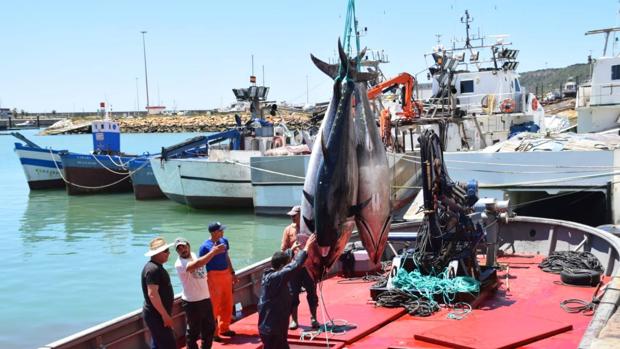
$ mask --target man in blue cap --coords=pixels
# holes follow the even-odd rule
[[[206,264],[206,268],[209,282],[208,283],[214,315],[216,322],[216,327],[214,341],[222,341],[221,336],[231,337],[235,335],[234,331],[230,330],[230,324],[232,319],[233,299],[233,285],[235,281],[235,273],[228,252],[230,247],[227,239],[223,237],[226,226],[218,222],[212,222],[208,227],[211,237],[202,244],[199,250],[200,257],[209,253],[214,247],[222,244],[226,246],[226,251],[215,256]]]

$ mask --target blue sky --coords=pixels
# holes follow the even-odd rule
[[[136,106],[136,77],[141,110],[146,105],[141,30],[147,30],[146,39],[151,105],[161,102],[170,109],[208,109],[235,101],[231,89],[248,85],[253,53],[256,74],[260,83],[264,65],[266,84],[271,87],[269,99],[299,103],[306,102],[306,75],[308,80],[310,102],[326,101],[331,91],[330,80],[310,64],[309,53],[324,59],[334,57],[337,38],[342,35],[346,10],[346,0],[193,1],[139,1],[123,0],[39,1],[4,1],[2,8],[0,71],[0,106],[34,112],[96,110],[99,101],[106,101],[116,110],[134,110]],[[467,8],[473,16],[472,30],[488,34],[509,34],[514,47],[521,50],[519,72],[549,67],[561,67],[586,60],[591,51],[595,58],[602,54],[603,40],[601,36],[583,36],[589,30],[618,25],[618,1],[557,1],[503,0],[477,1],[357,0],[356,5],[360,26],[369,28],[361,45],[387,53],[391,62],[382,68],[388,77],[403,71],[417,73],[426,67],[424,56],[436,42],[435,34],[441,34],[443,44],[464,36],[464,28],[459,19]]]

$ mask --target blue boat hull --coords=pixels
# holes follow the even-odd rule
[[[139,200],[160,199],[165,197],[158,184],[152,169],[149,159],[145,157],[135,159],[128,164],[129,169],[131,173],[131,177],[135,199]]]
[[[103,192],[130,192],[133,190],[129,173],[127,166],[128,162],[135,158],[126,156],[114,156],[87,154],[81,154],[66,152],[60,153],[60,155],[67,183],[66,187],[68,195],[74,195],[98,193]]]

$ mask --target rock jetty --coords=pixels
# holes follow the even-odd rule
[[[216,113],[218,114],[187,116],[169,116],[159,115],[140,117],[113,117],[114,120],[118,122],[123,133],[167,133],[190,132],[218,132],[236,126],[235,117],[235,113]],[[102,118],[97,116],[92,117],[72,118],[64,119],[41,131],[40,135],[73,134],[88,133],[92,132],[90,128],[92,121],[99,120]],[[278,113],[275,117],[270,115],[265,116],[265,119],[271,122],[277,122],[284,121],[290,129],[304,129],[310,127],[312,114],[301,112],[288,112],[284,113]],[[246,123],[250,118],[249,112],[240,114],[242,123]]]

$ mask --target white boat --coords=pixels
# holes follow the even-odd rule
[[[197,157],[191,158],[162,160],[161,155],[150,159],[153,172],[162,191],[171,200],[197,208],[234,207],[252,207],[252,189],[249,164],[251,156],[259,156],[261,151],[210,149],[208,157]]]
[[[618,122],[620,111],[620,74],[620,56],[607,56],[607,44],[610,34],[614,32],[620,31],[620,27],[588,31],[585,35],[601,34],[605,34],[606,38],[602,57],[592,60],[592,76],[590,82],[580,85],[577,92],[576,104],[576,108],[578,116],[577,129],[578,133],[598,132],[616,128],[620,126]]]
[[[29,188],[32,190],[56,188],[65,188],[65,183],[62,178],[63,170],[63,166],[59,154],[61,151],[43,148],[32,142],[19,133],[15,132],[11,134],[25,143],[16,142],[14,150],[18,156],[28,183]]]
[[[267,152],[273,149],[283,149],[286,145],[296,141],[294,136],[288,134],[288,130],[284,125],[270,126],[261,126],[254,123],[253,128],[241,128],[222,132],[208,137],[213,139],[206,143],[202,142],[201,146],[207,146],[201,152],[187,156],[171,157],[164,154],[150,158],[153,173],[163,193],[172,200],[196,208],[242,207],[253,207],[253,192],[251,180],[250,158],[263,156]],[[181,150],[188,150],[181,145]],[[175,150],[179,146],[172,146]]]

